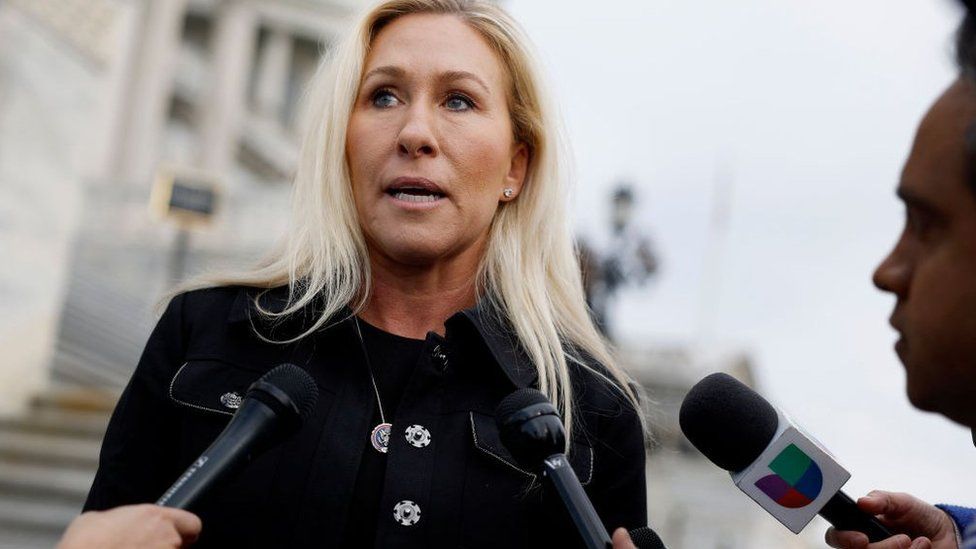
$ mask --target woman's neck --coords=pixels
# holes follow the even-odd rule
[[[409,338],[422,339],[431,331],[444,335],[444,322],[457,311],[474,306],[476,301],[476,287],[477,265],[460,265],[456,262],[449,262],[431,267],[418,267],[399,265],[381,259],[371,259],[372,288],[369,301],[360,315],[366,322],[387,332]]]

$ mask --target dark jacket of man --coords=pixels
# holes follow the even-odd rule
[[[226,287],[191,292],[174,298],[152,334],[136,370],[116,408],[103,443],[98,472],[85,506],[86,510],[156,500],[219,434],[232,416],[235,399],[266,371],[283,362],[293,363],[310,372],[321,392],[314,412],[295,436],[260,456],[210,494],[195,510],[204,522],[199,547],[565,547],[578,546],[577,535],[555,493],[538,476],[519,465],[501,443],[493,414],[499,401],[514,390],[535,384],[537,376],[511,333],[479,308],[460,312],[447,321],[445,338],[430,334],[400,402],[393,427],[375,532],[347,531],[349,508],[363,451],[375,452],[368,441],[377,404],[353,320],[339,317],[331,325],[290,345],[263,341],[254,330],[277,341],[295,336],[314,319],[312,312],[289,322],[270,324],[260,319],[252,299],[257,290]],[[631,529],[646,523],[645,460],[643,438],[636,413],[615,390],[592,374],[576,367],[573,374],[578,413],[570,454],[571,463],[608,530],[621,526]],[[408,426],[422,426],[430,441],[420,448],[403,435]],[[280,289],[263,294],[262,305],[281,307],[286,293]],[[420,520],[403,520],[404,502],[412,505]]]

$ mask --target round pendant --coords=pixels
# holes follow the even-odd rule
[[[378,451],[382,453],[387,453],[390,440],[392,425],[389,423],[381,423],[374,427],[371,433],[370,439],[373,447]]]

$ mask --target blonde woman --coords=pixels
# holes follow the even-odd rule
[[[89,510],[155,500],[221,431],[249,384],[276,364],[289,361],[309,371],[322,392],[315,412],[295,437],[259,458],[196,509],[203,522],[200,546],[540,547],[578,545],[577,535],[554,493],[549,492],[502,447],[492,414],[499,401],[518,387],[537,386],[559,407],[570,433],[569,458],[609,531],[646,524],[643,429],[633,385],[613,360],[588,315],[566,215],[568,192],[556,122],[519,26],[497,6],[476,0],[388,0],[371,9],[311,82],[308,130],[295,183],[294,218],[288,237],[266,263],[252,272],[203,281],[172,298],[114,415],[103,445],[99,471],[86,506]]]

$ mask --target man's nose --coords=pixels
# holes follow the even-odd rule
[[[883,291],[892,293],[899,297],[903,297],[907,294],[911,273],[911,267],[909,263],[899,252],[897,245],[882,261],[876,268],[873,274],[872,280],[875,286]]]

